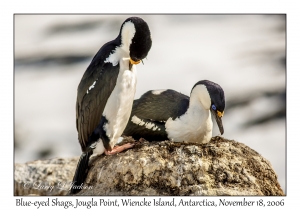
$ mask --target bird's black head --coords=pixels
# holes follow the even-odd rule
[[[143,59],[146,57],[152,45],[152,43],[151,34],[147,23],[142,19],[138,17],[131,17],[127,19],[126,19],[122,25],[120,33],[122,41],[123,44],[128,41],[130,43],[129,47],[130,59],[131,64],[137,64]],[[128,40],[125,39],[130,39]]]
[[[217,84],[208,80],[201,80],[195,84],[192,90],[197,86],[199,85],[203,85],[206,87],[207,91],[209,94],[211,102],[210,105],[210,110],[213,114],[215,118],[218,125],[219,129],[222,135],[224,132],[224,130],[222,122],[222,118],[224,114],[225,104],[225,99],[224,92],[220,85]]]

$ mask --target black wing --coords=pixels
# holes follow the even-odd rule
[[[117,79],[119,71],[119,64],[114,66],[110,63],[103,62],[116,47],[118,43],[115,43],[115,41],[111,41],[103,46],[98,52],[93,59],[91,63],[85,72],[80,83],[78,87],[77,93],[76,112],[76,124],[78,135],[79,142],[83,152],[87,145],[90,136],[100,122],[106,103],[116,84]],[[96,83],[92,86],[95,81]]]
[[[142,95],[139,99],[135,100],[133,104],[132,115],[136,115],[142,118],[147,119],[151,119],[157,121],[167,121],[170,117],[174,119],[181,115],[185,113],[188,107],[189,103],[189,97],[176,91],[168,89],[169,90],[164,91],[159,94],[154,94],[151,90]]]
[[[131,116],[128,123],[126,128],[123,133],[123,134],[127,136],[131,136],[136,139],[140,138],[144,138],[148,140],[167,140],[167,135],[165,129],[165,122],[170,118],[174,119],[173,120],[182,115],[187,111],[189,104],[189,97],[183,94],[177,92],[173,90],[167,90],[156,95],[151,91],[149,91],[144,94],[138,99],[134,101]],[[153,127],[150,129],[132,122],[132,117],[136,116],[145,123],[154,123],[158,128],[154,130]]]

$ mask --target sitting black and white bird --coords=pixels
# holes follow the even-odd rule
[[[190,97],[173,90],[155,90],[149,91],[142,95],[139,99],[135,100],[133,104],[131,116],[127,126],[123,133],[126,136],[131,136],[135,139],[143,138],[150,141],[172,140],[176,142],[192,142],[205,143],[209,142],[212,136],[213,122],[212,123],[211,113],[213,114],[219,128],[220,133],[223,134],[224,130],[222,122],[222,117],[224,113],[225,105],[225,98],[223,89],[216,83],[206,80],[202,80],[195,84],[191,91]]]
[[[127,144],[117,147],[115,145],[122,134],[126,126],[129,119],[136,89],[137,76],[136,75],[136,65],[146,57],[152,45],[151,34],[147,23],[142,19],[138,17],[130,17],[123,22],[119,34],[117,38],[103,45],[94,57],[85,72],[79,84],[77,92],[76,113],[76,123],[79,141],[82,151],[73,180],[73,185],[70,192],[72,194],[79,192],[87,174],[89,158],[93,153],[111,155],[120,152],[125,149],[131,148],[134,144]]]

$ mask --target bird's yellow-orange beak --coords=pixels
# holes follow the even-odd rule
[[[134,64],[138,64],[142,61],[141,60],[135,61],[130,58],[130,62],[132,65]]]
[[[223,117],[224,113],[224,110],[223,112],[217,111],[217,114],[219,118]]]

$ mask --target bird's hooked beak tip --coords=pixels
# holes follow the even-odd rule
[[[220,128],[220,132],[222,136],[224,132],[223,126],[221,131],[221,129]]]

